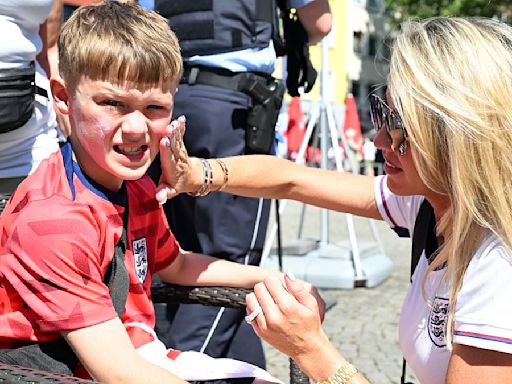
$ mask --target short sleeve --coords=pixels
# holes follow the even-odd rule
[[[508,353],[512,353],[512,303],[510,291],[510,281],[512,281],[512,254],[494,237],[483,244],[468,266],[461,289],[458,294],[456,307],[453,342],[460,344]]]
[[[103,285],[99,254],[99,235],[92,216],[88,210],[79,206],[53,201],[43,201],[33,202],[21,212],[12,229],[10,238],[6,241],[2,257],[2,278],[19,296],[23,304],[26,315],[42,332],[58,332],[82,328],[115,318],[116,314],[113,308],[107,287]]]
[[[306,5],[312,1],[314,0],[287,0],[287,4],[288,8],[300,8]]]
[[[375,200],[380,213],[385,222],[401,237],[411,237],[412,235],[417,214],[420,206],[424,198],[421,196],[399,196],[390,191],[387,185],[387,176],[379,176],[375,178],[374,188]]]
[[[159,228],[157,244],[157,255],[155,263],[155,273],[163,269],[164,269],[172,263],[176,258],[179,252],[180,248],[178,241],[175,238],[169,227],[163,208],[161,206],[159,207],[160,211]]]

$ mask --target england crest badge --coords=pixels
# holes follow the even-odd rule
[[[438,347],[442,348],[446,346],[446,332],[448,312],[449,300],[446,298],[438,297],[436,296],[433,301],[429,316],[428,323],[428,331],[430,338],[434,344]]]
[[[147,255],[146,238],[141,238],[133,241],[132,240],[133,258],[134,256],[135,271],[137,275],[139,281],[142,285],[145,280],[147,275],[148,263]]]

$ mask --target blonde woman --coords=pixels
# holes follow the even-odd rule
[[[157,198],[161,200],[183,191],[194,192],[205,184],[212,191],[220,189],[241,195],[293,199],[335,210],[384,220],[395,230],[412,234],[420,206],[425,200],[434,208],[430,234],[406,296],[399,324],[399,337],[404,356],[422,384],[455,383],[512,383],[512,214],[512,107],[512,28],[498,21],[486,19],[434,18],[423,21],[406,23],[397,37],[392,57],[386,101],[371,95],[372,119],[377,132],[374,144],[384,153],[386,176],[370,177],[302,167],[285,160],[262,156],[229,158],[210,162],[213,172],[211,186],[198,159],[187,159],[178,134],[171,139],[166,164],[169,186],[161,185]],[[360,372],[336,350],[322,331],[314,298],[302,289],[302,282],[287,279],[287,290],[275,279],[257,284],[247,300],[248,311],[256,313],[252,325],[261,337],[296,360],[313,381],[341,384],[367,383]]]

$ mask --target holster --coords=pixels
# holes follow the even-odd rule
[[[280,80],[272,78],[264,84],[256,79],[248,80],[245,92],[251,97],[253,104],[249,112],[247,119],[245,137],[247,153],[270,154],[275,138],[275,128],[282,102],[285,89],[284,83]]]
[[[200,67],[187,67],[181,83],[210,85],[245,93],[250,97],[251,102],[251,106],[248,113],[245,133],[246,151],[248,153],[270,154],[275,137],[275,127],[281,106],[285,89],[284,82],[267,75],[243,72],[244,73],[234,73],[226,70]]]

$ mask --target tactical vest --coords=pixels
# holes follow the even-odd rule
[[[199,55],[222,53],[251,48],[262,48],[267,47],[272,39],[276,17],[275,0],[155,0],[155,11],[167,19],[170,27],[178,37],[182,54],[184,58]]]

